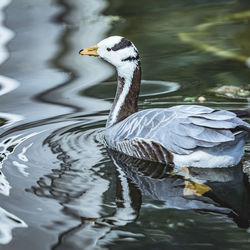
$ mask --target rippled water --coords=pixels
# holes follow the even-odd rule
[[[99,59],[78,56],[79,49],[95,44],[106,36],[120,34],[134,41],[141,53],[144,79],[139,104],[140,109],[163,107],[192,102],[213,107],[232,109],[249,108],[249,95],[231,95],[214,92],[217,87],[228,85],[239,87],[245,91],[249,90],[250,70],[248,66],[250,54],[249,46],[250,38],[249,33],[250,5],[248,0],[232,1],[163,1],[85,0],[62,1],[0,0],[0,92],[1,97],[0,124],[0,158],[1,162],[0,183],[0,249],[156,249],[249,249],[250,188],[248,175],[243,174],[242,164],[248,169],[250,158],[249,144],[243,162],[238,167],[221,170],[190,169],[188,175],[184,172],[174,172],[169,167],[129,158],[106,149],[104,142],[104,127],[116,86],[114,69]]]

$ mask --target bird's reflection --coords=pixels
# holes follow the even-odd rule
[[[44,142],[58,158],[61,167],[41,177],[29,191],[40,197],[45,197],[59,202],[62,209],[62,213],[74,221],[62,227],[57,221],[53,221],[45,228],[60,228],[57,242],[53,245],[53,249],[73,248],[80,250],[82,245],[87,249],[101,249],[120,240],[135,239],[146,236],[142,232],[136,233],[127,228],[134,223],[140,215],[141,206],[150,205],[150,202],[143,203],[145,196],[157,203],[158,208],[165,209],[194,210],[200,213],[211,213],[223,214],[231,218],[241,227],[248,228],[249,211],[249,191],[247,191],[247,182],[240,166],[222,169],[203,169],[191,168],[177,171],[170,165],[163,165],[133,158],[117,152],[108,150],[112,163],[108,159],[100,137],[103,125],[102,121],[93,123],[75,124],[59,129],[49,136]],[[110,168],[110,164],[115,165],[115,172]]]
[[[177,171],[173,170],[172,166],[168,166],[133,158],[115,151],[108,150],[109,155],[117,170],[121,185],[124,181],[121,178],[127,178],[130,185],[137,188],[137,193],[132,190],[127,190],[128,185],[122,189],[131,196],[131,207],[137,207],[136,213],[139,214],[138,195],[138,191],[143,195],[149,197],[154,200],[159,200],[164,202],[163,208],[190,209],[200,212],[212,212],[225,214],[233,219],[239,227],[245,228],[249,227],[249,190],[248,183],[240,165],[228,168],[211,169],[205,168],[188,168]],[[136,206],[132,205],[137,202]]]

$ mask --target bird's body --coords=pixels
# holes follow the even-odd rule
[[[157,162],[174,164],[177,167],[186,167],[190,166],[197,167],[213,168],[218,167],[225,167],[238,164],[244,153],[244,146],[246,142],[250,140],[250,125],[237,117],[235,113],[224,110],[216,110],[206,107],[195,105],[184,105],[167,108],[142,110],[138,112],[137,105],[137,101],[139,93],[141,80],[141,71],[139,55],[137,50],[133,44],[125,38],[115,36],[103,40],[98,45],[79,52],[83,54],[99,56],[116,66],[118,74],[118,83],[116,95],[107,121],[105,135],[108,146],[113,149],[128,155],[138,158]]]
[[[172,163],[178,167],[185,167],[189,166],[206,168],[223,167],[237,164],[240,160],[244,152],[244,144],[247,139],[249,132],[235,128],[248,125],[233,113],[226,111],[216,111],[210,108],[196,105],[181,105],[163,109],[151,109],[145,110],[132,114],[122,121],[106,129],[106,139],[108,144],[111,148],[119,151],[131,156],[147,160],[155,161],[163,163]]]

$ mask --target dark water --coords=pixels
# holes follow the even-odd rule
[[[202,105],[228,109],[249,108],[249,88],[250,70],[247,64],[250,55],[249,42],[250,4],[248,0],[232,1],[164,1],[82,0],[65,1],[1,0],[0,5],[0,88],[1,102],[0,125],[0,157],[1,161],[0,190],[0,249],[194,249],[249,249],[250,239],[249,219],[250,215],[249,185],[248,176],[242,173],[242,164],[246,170],[250,160],[249,146],[247,145],[243,163],[236,167],[220,170],[190,169],[188,175],[184,172],[174,173],[168,167],[128,158],[105,149],[103,135],[105,123],[114,93],[116,76],[113,68],[98,59],[78,56],[79,49],[93,45],[109,35],[122,35],[132,40],[141,52],[144,82],[139,103],[139,108],[166,107],[187,102],[198,103],[201,96],[206,99]],[[237,94],[215,93],[214,89],[224,85],[232,85],[241,89]]]

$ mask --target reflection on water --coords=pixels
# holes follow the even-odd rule
[[[23,117],[19,115],[7,113],[1,113],[0,111],[0,127],[6,127],[11,125],[23,119]]]
[[[223,213],[233,217],[237,222],[239,226],[249,228],[249,222],[249,191],[244,179],[245,179],[242,170],[242,166],[238,166],[224,169],[209,169],[189,168],[188,171],[184,171],[175,173],[171,171],[171,166],[168,167],[163,165],[139,160],[114,151],[109,151],[110,156],[116,167],[125,173],[125,176],[131,180],[133,184],[137,186],[141,193],[152,198],[154,200],[160,200],[165,202],[158,208],[192,209],[202,211]],[[134,193],[128,192],[132,195]]]
[[[14,228],[23,227],[27,227],[26,223],[24,222],[14,215],[10,213],[1,207],[0,208],[0,223],[1,227],[0,232],[0,244],[5,244],[9,243],[12,239],[11,233]],[[9,0],[3,0],[0,4],[0,38],[1,36],[0,43],[0,65],[8,58],[9,54],[6,46],[9,41],[13,36],[13,32],[7,28],[3,26],[4,21],[4,17],[3,10],[10,2]],[[0,96],[4,95],[16,89],[19,85],[18,81],[2,75],[0,75]],[[5,127],[14,123],[22,119],[22,116],[13,114],[4,113],[0,113],[0,127]],[[2,161],[5,156],[0,156],[0,193],[7,196],[9,195],[10,186],[6,178],[1,171],[2,165]]]
[[[194,27],[193,31],[189,33],[178,33],[179,37],[182,41],[187,42],[195,46],[200,49],[211,53],[219,57],[235,60],[245,63],[247,67],[250,67],[250,56],[243,53],[239,52],[240,48],[235,53],[234,49],[229,48],[228,50],[224,49],[226,43],[221,43],[223,44],[218,43],[218,45],[214,45],[214,39],[220,29],[220,26],[226,26],[232,24],[233,21],[242,22],[248,21],[250,18],[250,10],[244,11],[246,10],[240,12],[227,14],[222,15],[217,17],[213,17],[209,22],[201,23]]]
[[[26,140],[32,137],[38,133],[32,133],[24,137],[22,134],[13,136],[8,138],[1,143],[0,144],[1,151],[0,152],[1,165],[4,164],[5,159],[7,159],[8,158],[10,154],[14,154],[15,149],[18,145],[22,143]],[[8,196],[9,196],[10,190],[11,187],[6,179],[2,173],[1,175],[1,185],[0,192],[5,195]],[[27,176],[27,174],[24,169],[28,167],[21,163],[16,162],[18,161],[13,161],[13,166],[14,164],[17,168],[18,166],[19,171],[26,176]],[[24,160],[22,156],[21,158],[19,153],[18,157],[20,160],[25,161],[26,159]],[[26,148],[24,148],[23,151],[26,151]]]
[[[0,231],[0,243],[2,244],[6,244],[10,242],[12,238],[11,236],[11,232],[14,228],[23,227],[23,228],[27,227],[26,223],[21,220],[14,215],[8,212],[0,207],[0,222],[1,226]]]
[[[2,0],[0,4],[0,33],[1,37],[0,44],[0,64],[1,64],[8,58],[9,54],[8,50],[6,48],[7,43],[13,38],[13,32],[2,24],[4,24],[4,17],[3,9],[10,4],[11,0]]]
[[[13,79],[8,78],[4,76],[0,76],[0,96],[12,91],[18,87],[19,85],[19,83]]]
[[[243,173],[241,164],[234,168],[213,170],[192,168],[187,171],[174,171],[171,167],[141,161],[113,152],[107,152],[104,141],[104,126],[114,95],[116,78],[114,69],[100,60],[89,57],[79,57],[78,49],[95,44],[108,35],[123,35],[134,41],[141,54],[144,79],[154,79],[150,81],[144,80],[139,104],[139,108],[166,107],[184,102],[186,97],[193,100],[202,95],[206,97],[205,104],[214,107],[233,109],[249,107],[248,98],[230,98],[226,96],[218,96],[210,90],[225,85],[233,85],[249,90],[249,69],[241,61],[249,56],[249,4],[248,0],[234,1],[157,1],[137,1],[111,0],[37,1],[27,0],[9,1],[0,1],[0,64],[0,88],[1,102],[0,125],[0,159],[1,163],[0,186],[0,243],[6,249],[146,249],[186,249],[203,248],[208,249],[249,248],[249,178]],[[243,162],[246,172],[250,157],[248,148]],[[2,11],[5,6],[5,18]]]
[[[147,98],[149,97],[162,95],[173,92],[179,89],[179,85],[178,83],[162,81],[158,81],[142,80],[142,86],[140,90],[140,97]],[[112,81],[110,82],[104,82],[99,85],[95,86],[93,86],[84,90],[81,94],[97,98],[106,99],[113,99],[115,94],[117,83],[116,81]]]
[[[33,186],[28,191],[40,197],[44,197],[57,200],[62,204],[64,213],[74,217],[79,218],[79,224],[63,233],[60,240],[54,247],[56,249],[61,249],[61,241],[65,243],[65,248],[85,246],[86,249],[92,249],[95,245],[96,249],[101,249],[107,244],[120,237],[135,237],[142,235],[125,232],[121,232],[115,229],[119,226],[123,226],[132,221],[136,218],[133,210],[126,207],[116,207],[113,203],[114,198],[110,197],[105,197],[105,193],[110,191],[111,173],[113,176],[113,170],[105,169],[107,160],[105,148],[103,146],[103,121],[88,122],[87,119],[83,125],[74,125],[59,129],[51,134],[44,143],[48,145],[53,153],[57,155],[57,158],[61,160],[60,168],[40,178],[37,182],[38,185]]]

